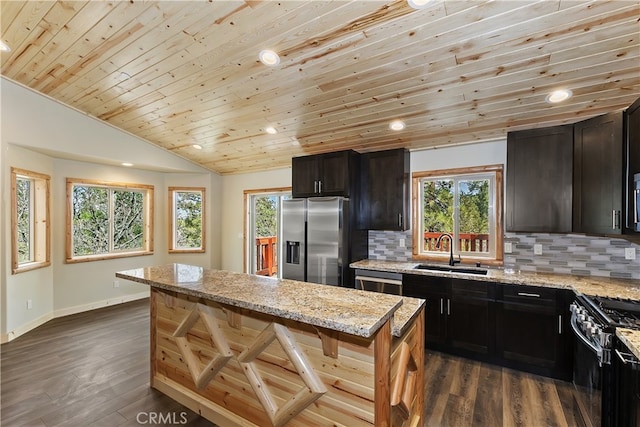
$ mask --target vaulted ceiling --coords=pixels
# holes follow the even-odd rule
[[[505,137],[507,131],[569,123],[626,107],[640,96],[640,1],[495,0],[491,1],[431,0],[424,9],[414,10],[404,1],[289,1],[285,0],[133,1],[1,1],[1,39],[12,50],[1,53],[1,75],[221,174],[248,172],[290,166],[292,157],[350,148],[362,152],[402,147],[410,149],[437,147]],[[545,95],[557,88],[570,88],[574,97],[559,104],[545,103]],[[275,66],[262,65],[257,56],[262,49],[276,50],[282,60]],[[403,119],[406,129],[390,131],[389,121]],[[275,135],[265,132],[270,125],[278,131]]]

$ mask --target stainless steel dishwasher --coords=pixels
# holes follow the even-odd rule
[[[356,289],[398,295],[402,296],[402,274],[398,273],[377,271],[372,270],[356,269],[355,274],[355,285]]]

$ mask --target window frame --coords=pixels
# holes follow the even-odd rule
[[[154,228],[154,186],[150,185],[133,183],[123,183],[84,179],[72,178],[66,178],[66,185],[67,208],[66,219],[66,252],[65,263],[72,263],[87,262],[121,258],[138,256],[151,255],[154,253],[154,242],[153,238]],[[74,186],[89,186],[102,188],[106,188],[110,193],[115,190],[136,191],[141,191],[143,194],[143,246],[142,250],[129,251],[121,251],[91,255],[73,256],[73,190]],[[109,211],[113,212],[113,202],[110,196],[109,201]],[[111,234],[112,227],[110,225],[109,230],[109,239],[114,238]]]
[[[168,253],[206,253],[206,187],[168,187],[168,212],[169,216],[168,233]],[[201,193],[201,245],[197,248],[175,248],[175,218],[176,214],[175,207],[175,195],[180,192],[189,193]]]
[[[50,243],[51,239],[50,222],[50,176],[45,174],[19,168],[11,167],[11,244],[12,274],[16,274],[50,266]],[[33,183],[31,195],[30,210],[32,214],[30,220],[30,232],[31,250],[33,254],[32,259],[26,262],[19,262],[18,235],[18,214],[17,183],[18,179],[28,179]]]
[[[493,175],[495,186],[493,193],[493,222],[490,226],[493,230],[495,242],[495,253],[493,257],[464,255],[461,260],[463,264],[470,264],[481,263],[487,265],[502,265],[504,260],[503,251],[503,230],[504,188],[504,168],[502,164],[489,165],[414,172],[412,176],[412,202],[413,210],[412,215],[413,259],[438,262],[447,262],[449,258],[449,253],[436,254],[432,252],[428,253],[422,252],[422,240],[420,236],[423,227],[421,191],[420,181],[425,178],[451,178],[462,179],[476,175]],[[459,252],[454,251],[454,255]]]

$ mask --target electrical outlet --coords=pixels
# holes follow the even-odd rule
[[[115,288],[119,288],[120,285],[119,280],[114,280],[113,283],[113,287]]]
[[[28,299],[27,302],[27,309],[31,309],[33,308],[32,299]]]
[[[504,252],[509,254],[512,253],[513,248],[512,247],[512,242],[505,242],[504,245]]]
[[[542,244],[534,244],[534,254],[537,255],[541,255],[542,253]]]
[[[399,246],[404,248],[405,246],[405,239],[399,239]]]
[[[625,259],[628,260],[635,260],[636,258],[636,252],[635,248],[631,247],[632,248],[625,248]]]

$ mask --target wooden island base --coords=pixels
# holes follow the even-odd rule
[[[151,383],[153,387],[220,426],[366,426],[416,426],[422,424],[424,403],[423,382],[424,342],[424,305],[420,306],[418,314],[412,318],[399,337],[391,335],[391,320],[387,320],[372,337],[366,338],[176,292],[151,287]]]

